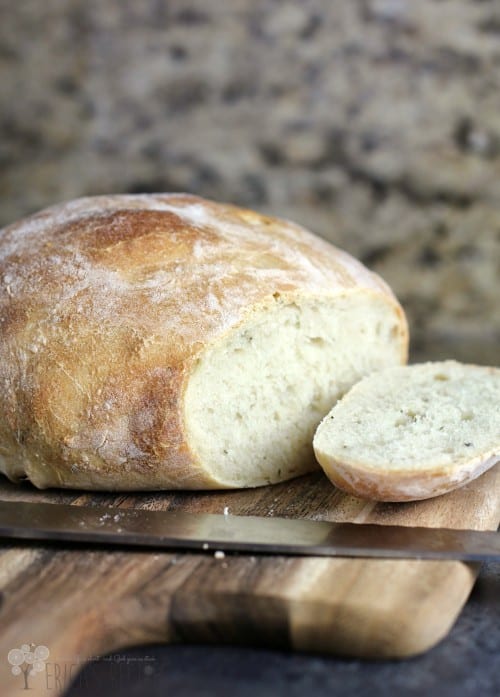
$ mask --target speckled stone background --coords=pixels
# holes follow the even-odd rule
[[[43,0],[0,0],[0,159],[1,225],[60,200],[97,193],[185,190],[295,219],[361,258],[390,282],[407,310],[413,334],[414,358],[448,356],[499,364],[500,308],[500,3],[496,1],[440,0],[299,0],[292,2],[269,0]]]

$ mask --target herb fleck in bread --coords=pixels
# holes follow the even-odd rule
[[[134,490],[144,489],[248,487],[284,480],[316,468],[311,440],[318,423],[335,401],[363,375],[407,360],[407,329],[404,314],[387,285],[353,258],[295,224],[229,205],[217,204],[187,194],[92,197],[53,207],[0,232],[0,470],[13,480],[27,478],[39,487]]]
[[[452,361],[440,362],[390,368],[362,379],[338,402],[320,424],[314,438],[313,445],[317,459],[332,482],[340,488],[357,496],[383,501],[408,501],[437,496],[463,485],[477,477],[500,460],[500,369],[462,364]]]

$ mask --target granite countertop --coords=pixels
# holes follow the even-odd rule
[[[416,355],[446,356],[485,363],[498,363],[500,332],[500,14],[498,2],[459,0],[352,0],[274,2],[270,0],[149,0],[139,3],[103,3],[98,0],[24,0],[4,8],[0,28],[0,190],[2,197],[0,224],[6,224],[30,212],[65,199],[108,192],[188,191],[294,219],[346,249],[384,276],[408,311]]]
[[[132,649],[93,663],[86,667],[66,693],[66,697],[129,697],[174,695],[178,697],[207,697],[212,695],[238,697],[270,696],[275,697],[299,697],[312,695],[316,697],[384,697],[403,694],[409,697],[496,697],[500,692],[500,563],[483,566],[470,598],[449,635],[433,649],[421,656],[403,661],[364,661],[250,648],[211,646],[149,646]]]

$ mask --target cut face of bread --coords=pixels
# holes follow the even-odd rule
[[[447,361],[391,368],[362,379],[336,404],[317,429],[313,444],[316,457],[331,481],[341,489],[358,496],[381,501],[402,501],[422,499],[443,494],[467,483],[481,474],[500,460],[500,370]]]
[[[277,300],[273,307],[263,309],[260,314],[202,355],[188,383],[185,400],[185,419],[189,441],[194,452],[219,485],[237,487],[264,484],[289,478],[310,470],[315,467],[312,446],[313,434],[319,422],[337,400],[362,376],[399,362],[399,346],[394,340],[399,328],[390,309],[377,295],[354,294],[328,299],[299,299],[293,302]]]

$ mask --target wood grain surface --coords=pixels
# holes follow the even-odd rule
[[[451,561],[335,559],[230,555],[218,560],[210,553],[180,553],[99,549],[86,546],[2,543],[0,550],[0,683],[2,695],[16,695],[24,686],[24,675],[13,675],[6,654],[24,644],[45,645],[51,650],[44,671],[27,678],[32,695],[62,694],[87,659],[135,645],[162,642],[194,642],[237,643],[374,658],[407,657],[424,651],[446,636],[467,598],[478,572],[478,566]],[[432,500],[402,504],[376,504],[348,496],[335,489],[320,472],[278,485],[246,491],[189,493],[162,493],[133,495],[35,490],[29,485],[16,486],[3,479],[0,483],[0,499],[155,509],[221,513],[226,505],[231,513],[327,520],[482,529],[497,529],[500,519],[500,465],[458,491]]]

